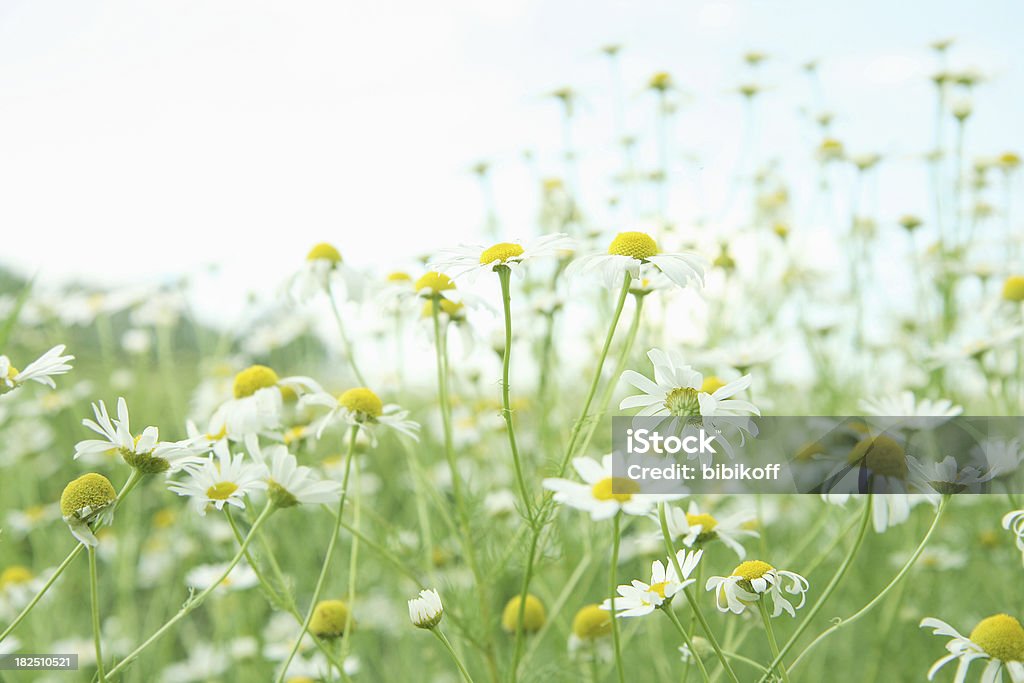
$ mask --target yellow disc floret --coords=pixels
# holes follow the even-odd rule
[[[237,484],[227,481],[222,481],[208,488],[206,492],[207,497],[213,500],[227,500],[232,494],[238,490]]]
[[[608,249],[608,254],[627,256],[640,260],[644,260],[659,254],[657,242],[650,236],[642,232],[630,231],[619,233],[612,241]]]
[[[695,514],[687,513],[686,515],[687,523],[691,526],[695,526],[700,525],[702,529],[701,535],[707,534],[713,531],[719,522],[711,515],[706,513],[699,513]]]
[[[309,632],[319,638],[336,638],[344,635],[347,622],[349,621],[349,609],[346,603],[340,600],[328,600],[319,602],[316,606],[309,625]]]
[[[381,399],[370,389],[362,387],[347,390],[340,395],[338,399],[340,405],[360,417],[364,417],[374,419],[380,417],[383,413],[383,405]]]
[[[884,435],[880,435],[876,437],[864,439],[855,446],[848,457],[848,464],[862,464],[876,474],[883,476],[904,479],[907,475],[909,470],[904,449],[892,438]]]
[[[540,600],[532,594],[527,594],[523,609],[522,630],[528,632],[538,631],[546,622],[546,611]],[[514,633],[518,628],[521,596],[515,596],[507,602],[502,614],[502,627],[507,632]]]
[[[480,262],[483,266],[497,261],[500,264],[513,260],[520,256],[524,253],[524,249],[521,245],[514,243],[503,242],[494,245],[484,250],[480,257]]]
[[[450,318],[455,319],[464,317],[464,305],[460,302],[455,302],[448,299],[440,298],[438,300],[441,312],[447,314]],[[434,300],[427,300],[422,309],[422,318],[432,318],[434,310]]]
[[[1019,303],[1024,301],[1024,276],[1018,275],[1008,277],[1005,281],[1002,292],[1002,298],[1008,301]]]
[[[774,569],[770,564],[760,560],[752,560],[748,561],[744,561],[733,570],[732,576],[738,576],[747,581],[751,581],[760,578],[770,571]]]
[[[640,489],[639,485],[631,479],[618,477],[607,477],[595,483],[592,487],[592,495],[598,500],[604,501],[613,500],[622,503],[628,502],[634,494],[639,493]]]
[[[235,399],[244,398],[253,395],[257,390],[277,385],[279,378],[274,370],[264,365],[253,365],[236,374],[233,385],[233,391]]]
[[[691,387],[682,387],[675,389],[668,393],[665,400],[664,405],[669,411],[671,415],[678,417],[694,417],[700,415],[700,405],[698,395],[698,390]]]
[[[435,271],[431,271],[426,273],[417,280],[415,284],[415,290],[423,294],[428,295],[437,294],[441,292],[454,289],[455,285],[451,278],[445,274]]]
[[[411,282],[412,278],[408,273],[401,271],[394,271],[396,272],[389,273],[386,278],[388,282],[398,283]]]
[[[97,473],[88,473],[74,480],[67,485],[62,493],[60,500],[60,506],[63,517],[68,517],[89,515],[108,506],[116,500],[116,492],[110,481],[102,475]]]
[[[699,390],[701,392],[711,394],[723,387],[726,383],[716,376],[712,375],[704,378],[702,385]]]
[[[601,609],[597,603],[585,606],[578,611],[573,620],[572,629],[574,635],[581,640],[591,640],[609,634],[612,628],[610,611]]]
[[[998,614],[982,620],[971,632],[969,638],[986,652],[991,657],[1005,662],[1014,661],[1024,661],[1024,628],[1017,619],[1005,614]]]
[[[318,260],[324,260],[329,261],[334,264],[341,262],[342,258],[340,253],[335,247],[328,243],[318,243],[307,253],[307,260],[311,261]]]

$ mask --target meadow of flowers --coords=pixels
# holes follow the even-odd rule
[[[506,225],[489,197],[500,177],[488,161],[473,167],[486,210],[480,225],[415,262],[352,262],[345,247],[371,237],[346,227],[281,257],[277,297],[241,302],[218,322],[196,316],[189,281],[118,288],[38,284],[6,272],[0,283],[0,653],[76,653],[78,672],[0,671],[1,681],[705,681],[1024,680],[1024,497],[1001,483],[1024,460],[1024,443],[1011,438],[987,445],[987,458],[915,442],[911,428],[900,443],[853,432],[827,450],[794,443],[792,456],[831,468],[849,463],[890,485],[887,495],[644,495],[612,477],[610,416],[864,415],[951,418],[960,415],[1014,416],[1024,407],[1024,236],[1019,218],[1020,158],[1014,150],[971,147],[972,94],[1001,84],[959,64],[954,40],[920,47],[933,63],[934,113],[920,122],[934,142],[908,158],[844,145],[842,120],[819,99],[787,104],[808,128],[800,173],[752,152],[728,177],[727,207],[701,220],[684,219],[675,188],[691,177],[678,118],[689,100],[671,73],[656,73],[615,105],[656,122],[647,136],[620,129],[604,143],[620,161],[603,194],[587,186],[587,154],[573,143],[585,94],[568,87],[549,94],[562,116],[565,143],[536,182],[540,209],[534,225]],[[886,216],[870,198],[891,164],[918,170],[920,203]],[[750,76],[733,93],[751,125],[768,94],[761,73],[771,54],[736,55]],[[912,476],[906,453],[927,448],[945,462],[924,478]],[[822,80],[818,62],[786,71],[814,92]],[[608,45],[612,93],[623,48]],[[951,496],[983,481],[992,494]]]

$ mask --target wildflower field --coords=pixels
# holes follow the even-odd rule
[[[1019,150],[975,145],[976,94],[1005,86],[959,59],[956,39],[918,47],[930,70],[920,81],[921,139],[896,151],[844,140],[844,123],[859,112],[830,110],[827,61],[780,62],[769,52],[736,53],[745,77],[725,96],[741,114],[729,137],[744,141],[735,163],[710,167],[724,191],[702,198],[703,162],[688,156],[686,113],[695,97],[681,68],[630,81],[621,69],[630,45],[595,47],[595,73],[586,88],[563,87],[543,95],[561,142],[514,159],[482,160],[467,171],[479,190],[480,220],[421,258],[361,260],[348,256],[353,244],[401,239],[383,226],[345,226],[277,257],[273,294],[233,302],[215,318],[203,313],[190,279],[115,286],[35,280],[5,253],[0,296],[0,655],[77,655],[77,671],[0,669],[0,681],[278,681],[733,681],[1024,681],[1024,492],[1012,483],[1024,454],[1024,442],[1011,436],[966,453],[917,437],[912,419],[893,439],[854,429],[825,449],[795,440],[790,456],[827,474],[851,469],[887,491],[862,495],[855,487],[791,495],[646,494],[612,473],[612,415],[664,416],[694,421],[779,415],[929,418],[1019,415],[1024,405],[1024,251]],[[528,175],[534,221],[508,222],[496,197],[510,165]],[[786,111],[802,132],[803,145],[772,153],[764,111]],[[900,213],[879,208],[892,178],[907,189]],[[597,141],[589,117],[603,107],[618,113]],[[925,472],[913,456],[925,452],[939,464]],[[778,82],[803,95],[772,99]]]

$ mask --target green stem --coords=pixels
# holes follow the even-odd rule
[[[463,678],[466,683],[473,683],[473,680],[458,655],[449,641],[439,628],[435,627],[431,631],[445,647],[448,651],[459,670]]]
[[[914,565],[926,546],[938,525],[950,498],[944,495],[931,525],[912,555],[896,575],[882,590],[878,595],[858,611],[846,619],[839,620],[819,635],[802,651],[789,668],[792,671],[806,656],[813,648],[830,635],[840,629],[858,620],[879,604],[882,600],[902,579]]]
[[[505,342],[503,352],[502,375],[502,411],[513,461],[514,470],[526,518],[530,522],[533,518],[533,512],[529,494],[525,481],[514,429],[510,397],[510,385],[509,381],[512,339],[511,304],[510,284],[511,270],[508,266],[495,266],[501,286],[504,316],[504,324]]]
[[[332,312],[335,318],[344,350],[344,352],[356,378],[362,387],[368,385],[358,367],[354,353],[354,349],[348,337],[332,288],[328,285],[326,289],[330,303]]]
[[[679,621],[677,616],[672,612],[670,603],[663,605],[661,611],[667,616],[674,625],[690,651],[691,657],[696,663],[705,682],[710,680],[708,672],[695,647],[690,636]]]
[[[277,683],[282,683],[288,669],[298,650],[302,640],[308,630],[310,622],[322,592],[340,532],[340,527],[349,486],[349,481],[356,439],[359,427],[353,425],[350,430],[350,435],[345,460],[345,467],[342,485],[342,490],[331,535],[321,568],[308,609],[300,630],[296,637],[290,653],[286,659],[277,679]]]
[[[781,660],[779,648],[773,629],[770,616],[767,610],[766,600],[763,594],[757,601],[759,610],[765,630],[767,639],[773,656],[776,660]],[[779,665],[772,667],[777,669],[784,683],[789,683],[789,677],[785,667],[780,661]]]
[[[721,663],[724,669],[734,683],[739,683],[739,679],[732,668],[711,629],[696,600],[687,587],[683,592],[689,603],[694,614],[699,622]],[[658,503],[658,513],[664,545],[670,561],[680,580],[684,578],[676,553],[671,540],[665,509],[665,503]]]
[[[96,558],[96,548],[91,545],[88,549],[90,591],[93,637],[96,656],[97,674],[100,683],[106,683],[106,678],[103,661],[98,589]]]
[[[239,550],[229,563],[220,576],[205,589],[187,602],[177,613],[151,636],[123,659],[108,672],[107,676],[112,677],[133,661],[147,648],[167,633],[170,629],[191,612],[202,604],[205,600],[226,578],[244,556],[246,550],[256,531],[275,509],[269,502],[254,523]]]
[[[510,679],[514,682],[517,678],[519,663],[522,656],[524,633],[523,627],[525,610],[529,587],[532,577],[536,551],[540,535],[534,534],[531,538],[523,581],[521,586],[519,606],[516,623],[514,653],[510,673]]]
[[[347,612],[344,633],[349,634],[352,626],[352,615],[354,611],[359,551],[360,544],[358,535],[353,534],[349,565],[349,576],[347,590],[347,601],[349,608]],[[354,499],[352,519],[352,527],[358,531],[360,527],[361,509],[360,478],[358,462],[355,466],[355,475],[353,484],[354,492]],[[344,661],[348,656],[351,639],[346,637],[342,644],[342,660]]]
[[[860,526],[857,536],[850,550],[815,604],[806,614],[798,627],[778,653],[773,653],[774,658],[768,668],[770,670],[782,665],[782,659],[790,650],[802,634],[810,625],[814,618],[834,591],[851,565],[865,538],[870,524],[873,502],[872,494],[868,494],[864,507]]]
[[[616,602],[617,586],[616,573],[619,554],[620,540],[620,526],[622,513],[620,509],[615,515],[613,526],[613,542],[611,559],[609,571],[609,595],[612,619],[611,618],[616,668],[619,683],[624,683],[625,679],[621,650],[621,641],[618,623],[619,618],[616,611]]]

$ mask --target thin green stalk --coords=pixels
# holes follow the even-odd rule
[[[800,624],[778,653],[773,653],[774,658],[768,668],[773,669],[782,664],[782,659],[790,650],[802,634],[810,625],[827,600],[834,591],[847,572],[865,539],[871,518],[873,502],[872,494],[868,494],[864,507],[859,530],[853,545],[841,564],[814,605],[808,610]]]
[[[351,426],[349,441],[345,458],[345,467],[342,485],[342,490],[330,539],[310,604],[300,630],[296,636],[291,651],[286,659],[277,679],[277,683],[282,683],[288,669],[298,650],[302,640],[308,630],[310,622],[322,592],[340,532],[340,527],[349,486],[349,481],[357,434],[359,427]]]
[[[168,621],[151,636],[112,668],[106,675],[111,678],[139,656],[146,649],[164,635],[182,619],[202,604],[205,600],[227,577],[242,558],[256,531],[275,509],[273,505],[269,502],[254,523],[239,550],[219,577],[209,586],[190,600]]]
[[[439,628],[435,627],[431,631],[445,647],[448,651],[459,670],[463,678],[466,683],[473,683],[473,680],[458,655],[449,641]]]
[[[620,526],[622,513],[620,509],[614,517],[613,530],[613,542],[611,559],[609,571],[609,593],[613,641],[616,669],[619,683],[624,683],[625,679],[621,650],[620,636],[616,608],[617,581],[616,574],[620,543]]]
[[[674,613],[671,608],[670,603],[663,606],[661,611],[667,616],[674,625],[690,651],[692,659],[695,661],[704,681],[711,681],[706,668],[697,651],[690,636],[683,627]]]
[[[759,610],[765,630],[770,649],[775,660],[781,660],[779,648],[773,629],[771,622],[771,618],[767,610],[766,600],[763,595],[757,602]],[[781,662],[774,666],[779,673],[784,683],[789,683],[789,677],[785,667]]]
[[[524,507],[526,520],[533,521],[533,511],[530,496],[525,481],[514,428],[510,398],[510,385],[509,381],[512,339],[511,304],[510,284],[511,270],[508,266],[500,265],[494,268],[498,275],[501,287],[503,305],[505,342],[503,351],[502,374],[502,413],[506,426],[506,430],[512,455],[514,470],[522,503]]]
[[[350,633],[352,625],[352,615],[354,611],[359,551],[359,536],[353,534],[349,565],[349,574],[347,590],[347,603],[349,607],[346,617],[344,633]],[[352,528],[358,531],[360,527],[361,513],[361,499],[359,465],[355,463],[355,475],[353,484],[354,492],[354,499],[352,519]],[[342,661],[348,657],[351,639],[346,637],[342,644]]]
[[[359,369],[355,356],[353,347],[348,337],[332,288],[327,285],[326,290],[329,299],[332,312],[335,318],[346,357],[353,372],[358,382],[363,386],[367,385],[366,381]]]
[[[789,668],[791,672],[807,655],[814,647],[834,632],[858,620],[873,609],[902,579],[914,565],[935,531],[949,501],[949,496],[944,496],[939,506],[931,525],[912,555],[892,580],[867,604],[848,618],[839,620],[819,635],[802,651]]]
[[[95,650],[98,680],[102,683],[107,681],[103,662],[101,628],[99,609],[99,603],[96,558],[95,546],[88,546],[90,597],[93,637]]]
[[[521,587],[518,611],[516,623],[514,652],[510,672],[510,680],[514,681],[517,679],[519,663],[522,656],[524,633],[523,627],[525,610],[529,587],[532,578],[539,534],[533,534],[531,538],[523,581]]]
[[[720,661],[724,669],[734,683],[739,683],[739,679],[732,668],[711,629],[709,624],[701,611],[698,603],[687,587],[683,592],[700,624]],[[678,577],[682,580],[684,576],[671,540],[665,509],[665,503],[658,503],[658,513],[664,545],[670,561]]]

